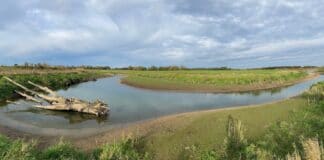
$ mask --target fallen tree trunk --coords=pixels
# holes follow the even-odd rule
[[[61,96],[59,96],[56,92],[51,90],[47,87],[42,86],[29,81],[27,82],[30,84],[44,92],[48,93],[48,95],[43,94],[32,90],[22,85],[7,77],[3,77],[7,80],[13,84],[19,87],[25,91],[31,93],[32,95],[18,91],[15,92],[24,97],[28,100],[38,103],[40,105],[35,105],[35,107],[45,109],[51,110],[68,111],[72,111],[84,113],[93,114],[97,116],[100,116],[108,114],[109,110],[109,109],[108,105],[103,102],[98,100],[94,102],[89,102],[78,99],[72,98],[65,98]],[[41,100],[45,101],[46,102],[50,104],[48,105],[43,105],[43,103]]]
[[[24,97],[28,100],[33,101],[39,103],[40,103],[42,102],[37,99],[31,96],[21,92],[17,91],[15,91],[16,93]]]
[[[56,96],[57,96],[57,93],[51,90],[47,87],[44,87],[36,84],[30,81],[28,81],[28,83],[46,92],[49,94]]]

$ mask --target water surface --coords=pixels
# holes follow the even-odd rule
[[[156,91],[134,88],[119,83],[121,77],[117,77],[106,78],[95,81],[83,83],[72,87],[66,90],[61,90],[57,92],[64,97],[74,97],[92,101],[98,98],[109,104],[111,109],[110,113],[107,117],[99,118],[89,115],[80,113],[52,111],[39,109],[32,107],[33,103],[23,100],[19,100],[15,103],[7,104],[0,108],[0,124],[5,125],[20,130],[37,134],[58,135],[84,135],[102,132],[114,127],[130,123],[171,114],[193,111],[210,109],[223,108],[235,106],[247,105],[265,103],[279,100],[298,95],[307,89],[313,84],[319,81],[324,80],[324,76],[288,87],[278,89],[254,92],[238,93],[226,93],[222,94],[210,93],[184,93],[161,91]]]

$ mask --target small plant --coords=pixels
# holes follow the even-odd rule
[[[85,154],[73,147],[68,143],[63,141],[61,139],[59,143],[55,145],[50,147],[41,153],[40,159],[53,160],[67,160],[65,159],[72,160],[86,160],[87,158],[86,154]]]
[[[197,146],[194,145],[186,147],[185,148],[181,156],[181,159],[190,160],[216,160],[220,159],[216,151],[212,150],[202,150]]]
[[[94,157],[97,157],[94,159],[103,160],[146,160],[150,159],[150,158],[147,153],[142,153],[138,151],[137,146],[139,142],[138,143],[138,139],[133,139],[129,137],[127,138],[126,138],[120,142],[119,143],[107,144],[102,147],[95,152]]]
[[[35,147],[36,143],[37,142],[33,141],[30,143],[26,143],[22,141],[24,140],[17,140],[13,141],[1,135],[0,136],[0,159],[3,160],[36,160],[37,158],[37,153]]]
[[[223,157],[224,159],[233,160],[238,160],[245,159],[246,155],[247,142],[244,136],[244,128],[240,120],[235,119],[231,116],[228,117],[227,132],[227,136],[224,141],[224,150]]]
[[[307,98],[309,104],[312,103],[317,103],[324,100],[324,82],[319,82],[319,83],[312,85],[310,89],[303,94],[304,97]]]

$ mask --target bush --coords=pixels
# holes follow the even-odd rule
[[[220,158],[216,152],[217,151],[211,150],[200,150],[198,146],[192,145],[193,146],[186,147],[180,156],[181,156],[180,159],[189,160],[219,160]]]
[[[0,159],[3,160],[36,160],[37,158],[37,153],[35,149],[35,142],[27,143],[26,143],[21,140],[17,140],[13,141],[1,135],[0,136]]]
[[[274,157],[281,158],[283,158],[282,159],[286,157],[286,155],[290,154],[290,155],[294,153],[297,146],[297,150],[301,150],[301,145],[299,141],[299,136],[297,136],[295,126],[292,124],[284,121],[282,122],[278,122],[278,123],[271,126],[266,134],[263,138],[263,140],[259,141],[260,147],[261,147],[267,150],[272,153]]]
[[[143,160],[150,159],[147,153],[141,153],[137,150],[138,140],[136,139],[127,138],[118,143],[109,144],[105,145],[96,151],[95,151],[94,155],[95,159],[104,160]]]
[[[93,151],[92,154],[88,154],[79,150],[68,143],[61,141],[57,144],[50,147],[44,150],[37,151],[36,142],[25,142],[21,139],[17,140],[11,140],[4,136],[0,135],[0,159],[3,160],[89,160],[87,159],[94,160],[144,160],[151,159],[147,153],[143,153],[139,152],[137,148],[139,144],[139,140],[135,139],[128,138],[118,143],[108,144]]]
[[[61,141],[59,143],[55,145],[50,147],[41,153],[40,159],[53,160],[84,160],[88,159],[85,153],[83,153],[79,151],[68,143]]]
[[[247,141],[244,136],[244,128],[240,121],[236,119],[235,119],[231,116],[228,117],[227,132],[227,136],[224,141],[224,147],[223,158],[225,159],[232,160],[236,160],[245,159],[246,155]]]

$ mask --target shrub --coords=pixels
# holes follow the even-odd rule
[[[35,142],[27,143],[26,143],[21,140],[17,140],[13,141],[1,135],[0,136],[0,159],[3,160],[36,160],[37,158],[37,153],[35,149]]]
[[[213,150],[202,150],[197,146],[194,145],[186,147],[185,148],[180,156],[180,159],[191,160],[216,160],[220,159],[218,154]]]
[[[246,155],[247,142],[244,136],[244,128],[240,120],[235,119],[231,116],[228,117],[227,132],[227,136],[224,141],[224,148],[223,157],[224,159],[233,160],[238,160],[245,159]]]
[[[44,151],[42,153],[40,157],[42,157],[39,159],[54,160],[84,160],[88,159],[85,153],[83,153],[79,151],[68,143],[61,141],[59,143],[50,147]]]
[[[105,145],[96,151],[94,154],[95,159],[104,160],[143,160],[150,159],[150,158],[147,153],[142,153],[137,150],[137,146],[139,143],[137,139],[125,138],[127,139],[125,139],[118,143],[109,144]]]
[[[312,85],[310,89],[303,94],[304,97],[307,98],[309,103],[316,103],[324,100],[324,82],[319,82],[319,83]]]

